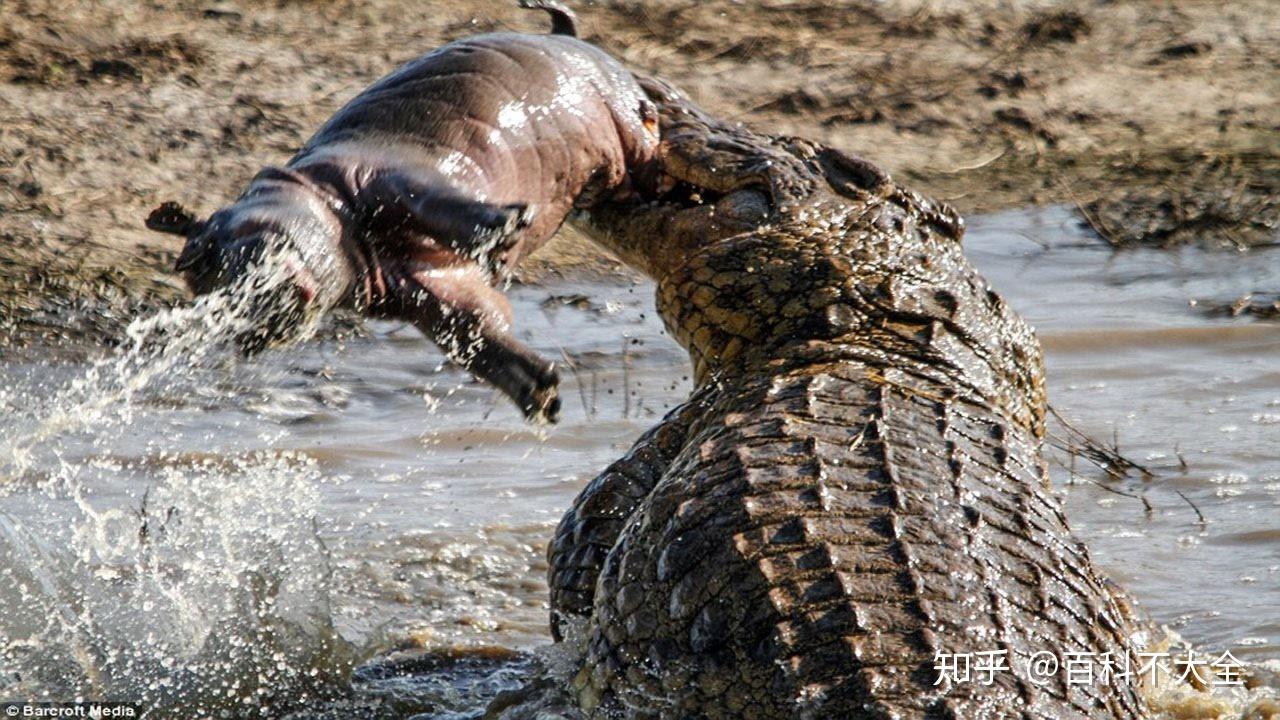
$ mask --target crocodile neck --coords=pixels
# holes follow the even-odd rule
[[[1039,436],[1043,434],[1045,403],[1040,347],[1032,331],[964,260],[958,242],[915,218],[908,207],[887,203],[853,212],[846,203],[841,215],[822,214],[723,240],[691,254],[658,280],[657,307],[673,337],[689,352],[697,383],[732,384],[747,376],[767,376],[805,365],[844,360],[944,384],[954,392],[983,401]],[[989,322],[993,313],[1001,322]]]

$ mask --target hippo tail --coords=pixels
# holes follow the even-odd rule
[[[566,35],[572,37],[578,37],[575,14],[566,6],[554,0],[519,0],[519,8],[543,10],[550,14],[552,23],[551,33],[557,35]]]

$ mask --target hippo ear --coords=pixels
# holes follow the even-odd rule
[[[646,98],[641,100],[639,110],[643,127],[655,137],[660,135],[660,119],[658,108],[654,102]]]
[[[204,223],[196,220],[194,215],[177,203],[172,201],[164,203],[153,210],[145,220],[146,227],[155,231],[184,236],[188,236],[203,228]]]

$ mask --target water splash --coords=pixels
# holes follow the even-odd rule
[[[11,511],[0,515],[0,664],[6,671],[0,680],[5,696],[57,700],[81,697],[139,701],[158,714],[190,708],[264,711],[315,700],[340,691],[355,659],[353,648],[334,631],[329,603],[329,560],[313,523],[318,499],[315,463],[298,455],[261,452],[234,462],[232,468],[215,471],[199,463],[165,469],[139,508],[104,508],[89,499],[81,486],[31,497],[26,518]]]
[[[21,478],[35,463],[37,455],[46,441],[89,430],[104,438],[107,425],[129,425],[141,392],[180,384],[200,368],[228,359],[227,345],[262,336],[264,309],[272,306],[291,279],[284,254],[270,254],[229,287],[201,296],[192,305],[165,310],[133,320],[124,331],[125,343],[118,350],[94,362],[82,374],[51,393],[43,388],[30,388],[26,392],[10,390],[0,395],[0,407],[13,416],[0,427],[0,483]],[[295,313],[288,316],[291,337],[303,339],[315,330],[318,313]],[[57,453],[56,443],[46,449]]]
[[[176,397],[209,379],[202,376],[234,356],[227,348],[259,333],[264,303],[275,298],[288,279],[282,263],[267,260],[228,289],[201,297],[189,307],[166,310],[130,323],[124,345],[58,388],[12,387],[0,398],[0,491],[7,497],[0,518],[0,698],[60,701],[82,698],[141,702],[151,717],[187,714],[195,707],[210,716],[269,716],[343,692],[357,652],[334,628],[329,600],[331,564],[317,528],[319,472],[314,461],[300,454],[260,450],[222,461],[166,455],[164,435],[148,440],[144,463],[103,459],[132,428],[136,411],[161,392]],[[293,336],[309,335],[315,318],[297,317]]]

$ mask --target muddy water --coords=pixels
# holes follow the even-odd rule
[[[528,427],[506,400],[441,363],[439,354],[410,327],[378,323],[340,341],[312,342],[241,363],[207,361],[163,372],[123,402],[87,415],[62,388],[84,376],[85,368],[21,363],[0,367],[0,432],[6,441],[41,435],[20,464],[9,458],[0,499],[0,699],[95,697],[139,699],[152,708],[221,707],[239,715],[264,706],[273,717],[297,708],[381,704],[386,713],[462,718],[520,675],[522,663],[470,659],[416,679],[386,678],[379,666],[359,672],[355,700],[344,686],[349,668],[372,657],[411,657],[415,648],[487,647],[489,659],[547,643],[543,546],[573,494],[689,390],[684,356],[663,333],[652,311],[651,286],[576,283],[512,290],[522,337],[544,354],[573,361],[564,373],[562,422],[548,430]],[[1109,252],[1086,240],[1064,211],[1053,209],[976,218],[971,224],[968,255],[1038,329],[1047,349],[1053,404],[1073,423],[1153,470],[1154,477],[1111,480],[1081,461],[1054,470],[1073,524],[1103,568],[1130,589],[1152,615],[1201,647],[1255,661],[1280,660],[1280,334],[1276,324],[1210,317],[1187,302],[1280,287],[1280,253]],[[57,428],[40,430],[54,408],[63,412]]]

